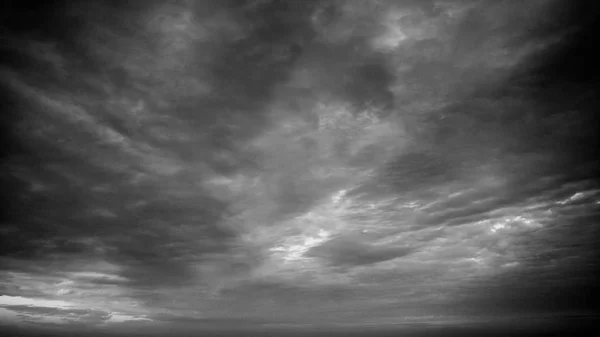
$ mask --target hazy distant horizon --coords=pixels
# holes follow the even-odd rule
[[[393,336],[417,337],[424,336],[516,336],[594,336],[598,317],[586,317],[582,319],[558,320],[542,320],[531,324],[523,324],[517,321],[502,324],[491,320],[489,324],[482,323],[450,324],[428,325],[427,323],[415,324],[400,324],[396,326],[372,327],[338,328],[326,326],[322,327],[298,328],[276,328],[272,327],[243,329],[228,329],[223,327],[219,329],[202,329],[182,331],[138,331],[124,332],[110,331],[85,333],[87,337],[96,336],[100,337],[133,336],[222,336],[291,336],[372,336],[376,337]],[[13,328],[8,330],[6,336],[15,337],[24,337],[32,335],[43,337],[48,336],[80,336],[82,332],[63,330],[53,330],[42,329],[33,331],[26,329],[17,329]]]

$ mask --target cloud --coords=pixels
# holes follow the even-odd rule
[[[336,238],[328,241],[318,246],[312,247],[305,255],[323,258],[329,263],[335,266],[354,266],[367,265],[405,256],[412,253],[415,249],[408,247],[379,247],[363,243],[358,240]]]
[[[46,323],[63,324],[72,324],[86,326],[102,324],[106,322],[110,317],[110,313],[98,310],[86,309],[60,308],[35,306],[17,305],[3,305],[2,308],[15,312],[24,319],[34,321],[41,320],[41,322]]]
[[[60,327],[72,329],[83,328],[90,328],[90,326],[113,328],[123,323],[135,321],[144,321],[148,322],[152,321],[143,315],[134,315],[122,312],[108,310],[95,308],[94,309],[86,308],[82,303],[53,300],[18,297],[2,296],[0,306],[2,308],[4,317],[8,316],[20,318],[17,323],[33,324],[49,328],[60,328]]]
[[[108,315],[107,313],[99,311],[80,309],[67,309],[48,307],[31,306],[19,305],[6,305],[2,307],[25,314],[42,315],[57,315],[76,316],[85,318],[90,317],[93,319],[99,318],[103,321]]]
[[[19,296],[2,296],[2,305],[7,306],[25,307],[34,306],[47,307],[56,309],[69,307],[71,305],[67,302],[59,300],[45,299],[34,299],[26,298]]]
[[[48,17],[28,17],[21,22],[46,22],[48,29],[31,29],[7,22],[4,51],[10,56],[0,69],[0,83],[8,98],[8,136],[14,145],[3,164],[7,173],[2,178],[9,211],[2,220],[0,258],[3,307],[25,317],[64,317],[82,326],[120,324],[135,318],[194,326],[262,325],[269,322],[380,321],[395,317],[489,309],[498,302],[499,311],[516,309],[520,298],[532,301],[528,310],[543,311],[543,298],[555,288],[582,299],[577,289],[591,286],[598,193],[593,91],[584,85],[568,85],[540,70],[565,43],[568,23],[557,12],[565,6],[553,1],[532,1],[525,4],[454,1],[319,1],[167,2],[109,4],[93,1],[56,7]],[[574,307],[558,295],[552,310]],[[517,291],[510,278],[518,279],[531,295]]]

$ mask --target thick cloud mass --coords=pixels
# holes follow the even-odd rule
[[[596,96],[597,69],[593,63],[597,7],[556,0],[514,1],[154,1],[6,2],[0,13],[2,113],[2,184],[5,209],[0,229],[0,315],[3,328],[18,327],[66,332],[84,329],[127,332],[238,328],[367,327],[379,325],[463,322],[508,317],[518,326],[522,317],[595,313],[597,247],[600,198]]]

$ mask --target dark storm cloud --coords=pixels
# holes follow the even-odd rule
[[[569,262],[565,261],[565,264],[571,263],[574,265],[566,266],[545,257],[540,260],[535,267],[515,269],[494,277],[488,280],[477,280],[467,283],[465,288],[456,295],[456,301],[462,309],[468,311],[469,306],[475,306],[484,310],[489,314],[508,314],[544,312],[559,312],[569,310],[573,312],[580,311],[593,311],[598,304],[595,297],[597,278],[589,277],[594,273],[590,270],[582,270],[580,265],[576,258]],[[557,265],[562,265],[557,269]]]
[[[451,166],[443,156],[439,154],[417,153],[408,153],[395,158],[392,162],[388,163],[381,175],[382,183],[387,183],[392,188],[406,192],[417,189],[425,189],[429,186],[436,185],[453,179],[452,171],[457,169]]]
[[[354,266],[367,265],[385,261],[408,255],[415,251],[412,247],[378,247],[362,243],[356,239],[338,238],[327,241],[321,245],[312,248],[305,254],[308,256],[318,257],[324,259],[329,264],[336,266]]]
[[[31,11],[25,4],[11,5],[6,12],[22,21],[2,21],[3,60],[0,83],[7,99],[1,102],[12,113],[1,117],[10,130],[5,136],[11,143],[3,164],[2,182],[8,206],[1,228],[0,262],[3,300],[40,302],[49,298],[95,310],[2,306],[25,315],[70,315],[85,325],[143,315],[156,321],[193,326],[259,325],[270,322],[374,321],[391,322],[408,313],[451,312],[534,312],[592,308],[593,303],[574,305],[567,298],[584,301],[584,289],[593,289],[598,196],[595,176],[599,171],[594,89],[584,82],[586,71],[567,76],[572,69],[562,63],[584,62],[573,52],[546,53],[550,47],[586,51],[585,32],[574,31],[575,42],[563,42],[569,19],[557,14],[568,6],[552,1],[511,2],[423,1],[132,1],[120,3],[90,1],[78,3],[57,2]]]
[[[367,60],[362,64],[353,69],[350,69],[350,80],[344,87],[347,98],[357,110],[374,107],[388,111],[394,108],[394,97],[390,90],[390,86],[394,83],[395,77],[384,60],[373,59],[372,61]]]
[[[478,239],[488,250],[509,258],[508,260],[499,259],[495,262],[503,266],[509,261],[514,261],[509,268],[484,278],[475,278],[465,283],[453,302],[456,307],[467,312],[469,307],[477,307],[489,314],[505,314],[572,311],[593,311],[598,305],[594,295],[598,279],[596,271],[599,253],[596,245],[599,235],[596,224],[598,220],[598,204],[592,201],[577,211],[569,211],[568,201],[562,200],[552,211],[556,216],[553,222],[547,222],[545,228],[540,228],[533,231],[517,227],[510,227],[513,235],[501,238],[488,238],[482,237]],[[567,212],[571,216],[563,216]]]
[[[65,193],[66,183],[62,187],[58,179],[53,181],[54,191],[45,191],[23,203],[18,225],[17,233],[11,234],[12,244],[2,247],[7,250],[5,257],[46,259],[76,256],[92,258],[98,254],[98,248],[106,249],[105,258],[136,268],[149,268],[144,275],[137,272],[127,272],[132,278],[160,284],[162,280],[166,281],[170,278],[185,277],[185,265],[188,261],[173,262],[172,258],[224,249],[221,240],[227,239],[229,234],[215,226],[222,208],[217,201],[204,197],[194,199],[195,205],[174,204],[176,197],[166,200],[157,200],[133,209],[128,207],[136,202],[150,199],[150,194],[135,193],[135,189],[127,186],[111,186],[112,191],[108,194],[100,192],[90,191],[91,186],[71,187],[72,193]],[[186,235],[190,230],[212,239],[190,242]],[[94,243],[85,243],[77,240],[86,237],[97,238],[103,246],[97,248]],[[84,184],[94,185],[97,176],[91,174],[84,178]],[[168,269],[170,273],[162,273],[160,269]]]
[[[271,98],[273,86],[286,79],[288,71],[311,32],[307,21],[313,5],[309,3],[236,3],[230,9],[208,2],[194,5],[192,15],[184,5],[155,3],[145,7],[136,2],[119,5],[88,2],[52,8],[53,14],[76,24],[80,31],[37,31],[32,38],[7,46],[16,59],[19,52],[29,56],[26,62],[40,64],[39,82],[30,78],[31,72],[18,73],[3,67],[7,79],[2,83],[12,89],[12,97],[26,96],[30,102],[19,101],[30,109],[54,109],[65,117],[66,121],[42,115],[47,124],[38,132],[19,139],[28,149],[28,157],[9,158],[9,172],[15,177],[9,186],[17,201],[10,217],[15,224],[2,251],[5,258],[22,260],[24,267],[33,259],[59,259],[77,256],[95,258],[100,248],[104,258],[126,267],[122,275],[138,286],[182,283],[192,277],[187,270],[189,264],[203,254],[227,250],[227,241],[234,234],[217,226],[226,205],[199,190],[192,190],[189,172],[179,169],[184,163],[200,159],[213,170],[226,175],[247,165],[235,144],[264,127],[263,108]],[[76,242],[87,237],[98,239],[102,248]],[[171,175],[171,182],[155,184],[155,174]],[[160,121],[170,124],[173,130],[160,131]],[[179,68],[190,62],[195,62],[195,67]],[[237,159],[224,161],[222,153]],[[79,93],[70,99],[62,93]],[[44,119],[30,119],[27,123],[38,123]]]

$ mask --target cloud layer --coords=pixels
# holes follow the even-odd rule
[[[152,326],[219,327],[233,325],[388,323],[410,321],[412,317],[473,317],[517,313],[590,311],[598,303],[574,301],[593,288],[600,189],[595,179],[599,169],[592,88],[580,77],[553,76],[543,67],[562,51],[565,63],[571,62],[565,40],[580,37],[562,11],[578,12],[562,1],[472,2],[458,1],[194,1],[105,3],[97,1],[53,4],[44,17],[13,4],[8,10],[13,16],[39,22],[40,29],[6,21],[2,37],[7,57],[0,70],[10,145],[2,162],[7,210],[1,226],[0,271],[2,321],[103,327]]]

